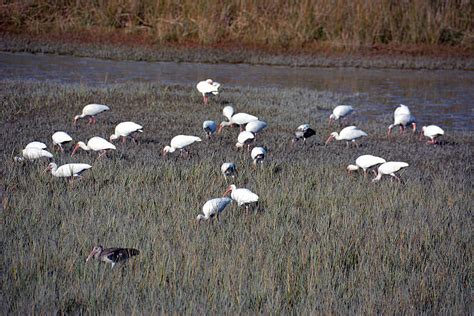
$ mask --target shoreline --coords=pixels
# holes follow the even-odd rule
[[[50,36],[37,36],[2,33],[0,37],[0,51],[14,53],[37,53],[88,57],[111,60],[122,60],[156,62],[182,62],[215,64],[220,63],[304,67],[341,68],[346,67],[372,69],[448,70],[461,70],[470,71],[474,70],[474,57],[469,53],[456,51],[455,48],[444,47],[437,52],[434,47],[418,50],[410,51],[407,47],[395,53],[391,47],[379,47],[351,52],[325,48],[318,49],[311,53],[303,48],[300,53],[292,49],[285,52],[254,47],[240,47],[230,44],[208,47],[190,44],[172,45],[161,45],[149,43],[143,38],[136,38],[133,43],[130,36],[106,38],[102,36],[93,37],[89,36],[70,36],[66,34]]]

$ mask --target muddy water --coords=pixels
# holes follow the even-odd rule
[[[79,83],[95,85],[130,82],[157,82],[165,84],[189,84],[192,88],[197,81],[207,78],[213,78],[228,87],[235,86],[274,87],[300,87],[349,94],[344,103],[352,103],[357,108],[358,116],[367,118],[384,117],[390,123],[393,111],[399,103],[409,105],[420,124],[436,124],[448,130],[474,131],[474,71],[395,70],[377,69],[290,67],[282,67],[259,65],[231,64],[213,64],[157,62],[115,61],[67,56],[20,54],[0,53],[0,69],[3,79],[47,81],[66,83]]]

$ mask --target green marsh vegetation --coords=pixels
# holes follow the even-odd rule
[[[349,120],[369,134],[359,148],[346,148],[344,143],[322,144],[331,132],[341,127],[327,127],[327,119],[333,106],[344,102],[345,95],[301,89],[275,89],[227,88],[206,107],[194,87],[133,84],[100,87],[3,81],[0,86],[2,104],[1,119],[2,252],[1,267],[2,312],[11,313],[51,312],[72,313],[136,312],[221,313],[282,313],[295,312],[374,313],[413,312],[468,314],[470,310],[472,265],[472,135],[447,131],[441,145],[430,146],[409,134],[386,139],[386,129],[392,120],[392,112],[377,120],[366,120],[356,114]],[[48,161],[17,163],[12,159],[27,142],[37,140],[51,144],[50,137],[55,130],[65,130],[77,141],[96,136],[108,138],[118,122],[130,120],[145,126],[138,143],[118,144],[116,151],[107,159],[95,160],[96,154],[80,151],[74,157],[56,154],[56,163],[88,162],[94,166],[74,186],[43,172]],[[208,142],[201,128],[203,120],[223,121],[221,110],[225,104],[232,104],[237,111],[251,113],[268,122],[269,127],[258,136],[257,144],[268,146],[269,152],[263,168],[253,170],[249,153],[235,150],[238,129],[228,129]],[[234,161],[240,170],[235,185],[249,188],[260,196],[259,213],[246,214],[233,203],[224,210],[220,223],[196,223],[195,219],[208,199],[221,196],[227,185],[218,168],[224,161]],[[348,176],[345,167],[366,152],[391,160],[406,161],[411,165],[400,173],[406,184],[401,185],[388,179],[373,184],[361,174]],[[86,257],[95,244],[138,248],[141,254],[114,268],[96,261],[85,264]],[[177,134],[201,135],[203,141],[190,147],[192,157],[183,160],[175,154],[164,160],[159,151]],[[98,116],[97,125],[73,128],[72,119],[87,103],[106,103],[112,110]],[[305,146],[291,146],[294,128],[303,123],[310,123],[317,133]]]

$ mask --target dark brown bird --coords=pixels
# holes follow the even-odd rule
[[[92,251],[87,258],[86,261],[87,263],[91,258],[95,258],[97,260],[102,261],[107,263],[111,263],[112,269],[117,262],[123,261],[133,256],[139,255],[139,250],[131,248],[107,248],[105,249],[100,245],[94,247]]]

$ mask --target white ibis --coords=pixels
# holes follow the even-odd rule
[[[217,127],[215,122],[210,120],[207,120],[203,122],[203,129],[206,134],[208,139],[210,139],[212,135],[216,132]]]
[[[181,154],[186,151],[184,148],[196,142],[201,142],[201,138],[195,136],[183,135],[178,135],[174,137],[173,137],[170,143],[170,146],[165,146],[163,150],[163,154],[165,157],[168,153],[172,153],[177,149],[179,149]]]
[[[401,169],[409,166],[409,164],[405,162],[401,162],[389,161],[391,162],[386,162],[379,166],[378,168],[378,172],[377,176],[373,179],[372,178],[372,182],[376,182],[380,180],[383,175],[389,175],[401,182],[401,180],[397,175],[396,177],[395,172],[399,171]]]
[[[437,142],[436,138],[442,135],[444,135],[444,130],[439,127],[435,125],[430,125],[428,126],[423,126],[420,135],[420,139],[421,141],[423,134],[426,138],[427,137],[431,139],[426,143],[431,144],[436,144]]]
[[[226,197],[221,197],[223,198],[216,198],[209,200],[204,204],[202,208],[202,213],[205,215],[199,214],[197,217],[197,221],[200,221],[201,219],[208,220],[208,219],[216,217],[219,222],[219,215],[232,200],[231,199]]]
[[[225,196],[229,193],[231,193],[231,198],[238,203],[238,206],[245,206],[245,207],[248,212],[249,204],[258,202],[259,198],[256,194],[245,188],[236,188],[236,186],[232,184],[228,186],[223,196]]]
[[[43,149],[39,148],[32,147],[28,147],[22,150],[22,157],[15,157],[14,160],[17,161],[22,161],[26,159],[29,160],[33,160],[43,158],[53,158],[53,155],[49,152]]]
[[[355,171],[359,169],[360,168],[362,168],[364,172],[364,177],[368,176],[367,175],[367,169],[378,164],[381,164],[386,162],[386,160],[380,157],[375,156],[371,155],[361,155],[356,159],[355,164],[356,165],[352,165],[352,164],[347,167],[348,172]]]
[[[226,162],[221,165],[221,171],[223,175],[227,182],[227,177],[232,177],[234,180],[238,173],[237,168],[235,164],[235,163],[230,162]]]
[[[353,113],[354,109],[352,106],[348,105],[339,105],[334,108],[332,113],[329,118],[329,125],[333,119],[335,121],[341,119]]]
[[[232,106],[228,105],[223,108],[222,112],[224,116],[225,117],[229,120],[227,121],[231,121],[231,118],[234,114],[234,108]]]
[[[267,151],[266,150],[264,147],[254,147],[251,152],[251,157],[253,161],[253,165],[256,166],[257,166],[258,163],[263,164],[263,161],[265,157]]]
[[[219,93],[220,83],[216,82],[215,83],[212,79],[208,79],[204,81],[200,81],[196,86],[197,90],[203,95],[203,100],[205,104],[208,104],[208,100],[209,96],[218,95]]]
[[[91,168],[92,166],[88,164],[80,163],[72,163],[63,165],[58,168],[57,164],[55,163],[50,163],[47,168],[46,171],[51,171],[52,175],[56,177],[63,177],[70,178],[71,182],[74,177],[80,177],[83,172]]]
[[[301,124],[297,129],[295,133],[295,138],[293,138],[292,142],[294,143],[300,140],[301,139],[303,139],[303,144],[307,143],[306,142],[306,139],[310,137],[315,135],[316,133],[310,126],[309,124]]]
[[[143,133],[143,127],[140,125],[133,122],[127,121],[129,122],[123,122],[118,124],[115,128],[115,133],[110,136],[110,141],[116,140],[117,139],[121,137],[122,139],[122,143],[125,143],[127,137],[130,137],[135,143],[137,142],[135,138],[132,135],[137,132]]]
[[[102,112],[107,111],[110,109],[108,106],[100,104],[88,104],[83,108],[82,113],[82,114],[74,116],[74,124],[75,126],[78,120],[83,118],[88,117],[89,121],[88,124],[95,124],[96,122],[96,118],[95,116]]]
[[[63,152],[64,150],[62,146],[67,143],[71,141],[72,141],[72,137],[70,136],[66,133],[62,131],[56,131],[52,136],[53,144],[53,148],[57,147],[56,146]]]
[[[118,263],[126,260],[131,257],[139,255],[139,250],[132,248],[109,248],[105,249],[100,245],[94,247],[92,251],[87,258],[86,262],[93,258],[99,261],[105,262],[106,263],[110,263],[112,268]]]
[[[395,109],[394,114],[394,123],[389,126],[388,129],[388,135],[390,135],[393,128],[398,125],[400,128],[400,133],[404,132],[406,126],[411,126],[414,134],[416,131],[416,119],[411,113],[409,109],[406,105],[400,104],[401,105]]]
[[[258,120],[254,120],[247,123],[244,130],[252,133],[255,135],[260,132],[267,127],[267,123],[263,121]]]
[[[227,121],[222,121],[219,126],[218,129],[218,133],[220,133],[224,127],[228,126],[239,125],[242,132],[243,128],[242,127],[248,123],[254,121],[258,120],[258,117],[245,113],[240,113],[234,114],[234,109],[230,106],[226,106],[223,110],[223,115],[229,120]]]
[[[358,138],[362,137],[367,136],[367,133],[366,133],[355,126],[344,127],[340,132],[340,133],[335,132],[331,133],[331,134],[326,141],[326,145],[330,143],[333,139],[340,140],[344,140],[346,141],[346,145],[349,146],[349,142],[351,142],[357,145],[355,142]]]
[[[47,145],[41,142],[35,141],[28,143],[25,147],[25,149],[30,148],[36,148],[43,149],[47,149]]]
[[[253,141],[254,141],[255,137],[253,133],[246,131],[242,131],[238,136],[238,141],[235,146],[238,148],[245,147],[243,146],[247,145],[247,149],[250,150],[250,146]]]
[[[108,141],[100,137],[93,137],[88,140],[87,145],[84,142],[80,141],[76,144],[72,152],[71,156],[73,156],[78,149],[79,148],[80,148],[87,151],[91,150],[100,152],[98,158],[100,158],[105,155],[106,155],[108,149],[109,150],[115,150],[116,148],[117,147]]]

